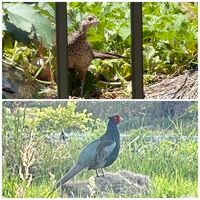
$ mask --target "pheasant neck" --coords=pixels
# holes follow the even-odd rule
[[[118,141],[119,139],[119,133],[117,125],[112,122],[108,122],[107,130],[106,131],[105,135],[110,135],[114,140]]]
[[[88,29],[86,27],[82,26],[79,27],[79,32],[80,36],[82,36],[86,37],[87,31]]]
[[[79,40],[82,41],[86,41],[86,36],[85,32],[81,31],[78,32],[79,38]]]

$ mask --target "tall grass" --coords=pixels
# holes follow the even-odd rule
[[[120,154],[115,163],[107,168],[106,171],[116,172],[122,170],[128,170],[133,173],[137,173],[149,176],[151,181],[151,192],[141,197],[197,197],[198,169],[197,141],[193,140],[193,136],[197,135],[196,130],[189,128],[187,134],[183,129],[181,124],[171,121],[171,129],[165,129],[160,127],[156,130],[151,130],[143,127],[133,130],[128,131],[122,140]],[[3,142],[3,197],[46,197],[48,193],[53,187],[55,183],[74,163],[79,153],[83,146],[91,141],[96,137],[102,134],[102,128],[104,124],[95,130],[92,135],[89,134],[81,140],[74,136],[65,141],[59,141],[51,142],[41,135],[34,137],[27,135],[23,126],[24,120],[22,120],[23,115],[16,114],[15,116],[8,116],[4,119]],[[166,137],[160,141],[155,142],[145,139],[149,136],[160,135],[173,135],[177,137],[178,141],[173,141]],[[73,181],[88,179],[90,176],[95,175],[93,171],[85,170],[73,178]],[[112,190],[106,197],[118,197]],[[59,197],[59,192],[54,192],[53,197]],[[183,134],[186,138],[182,139]],[[187,124],[183,126],[187,128]],[[191,127],[189,122],[188,127]]]

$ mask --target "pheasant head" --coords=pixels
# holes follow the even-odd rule
[[[122,118],[118,115],[113,115],[115,116],[110,116],[109,118],[109,122],[116,125],[120,123],[122,120],[123,122],[123,118]]]
[[[94,16],[87,16],[80,22],[79,26],[79,30],[86,32],[87,32],[87,31],[90,27],[95,26],[98,24],[98,21],[96,17]]]

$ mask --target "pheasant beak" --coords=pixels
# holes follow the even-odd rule
[[[99,21],[97,19],[93,24],[93,26],[97,26],[99,23]]]
[[[119,119],[119,122],[123,122],[124,120],[121,116]]]

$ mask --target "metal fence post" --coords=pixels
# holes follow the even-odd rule
[[[142,99],[144,98],[143,85],[143,52],[142,45],[143,41],[142,34],[142,3],[140,2],[132,2],[130,3],[131,17],[131,56],[132,76],[132,98],[135,99]]]
[[[57,62],[57,78],[58,98],[61,99],[65,99],[69,98],[69,87],[68,68],[68,63],[67,44],[67,9],[66,5],[68,5],[64,2],[56,2],[56,34]]]

